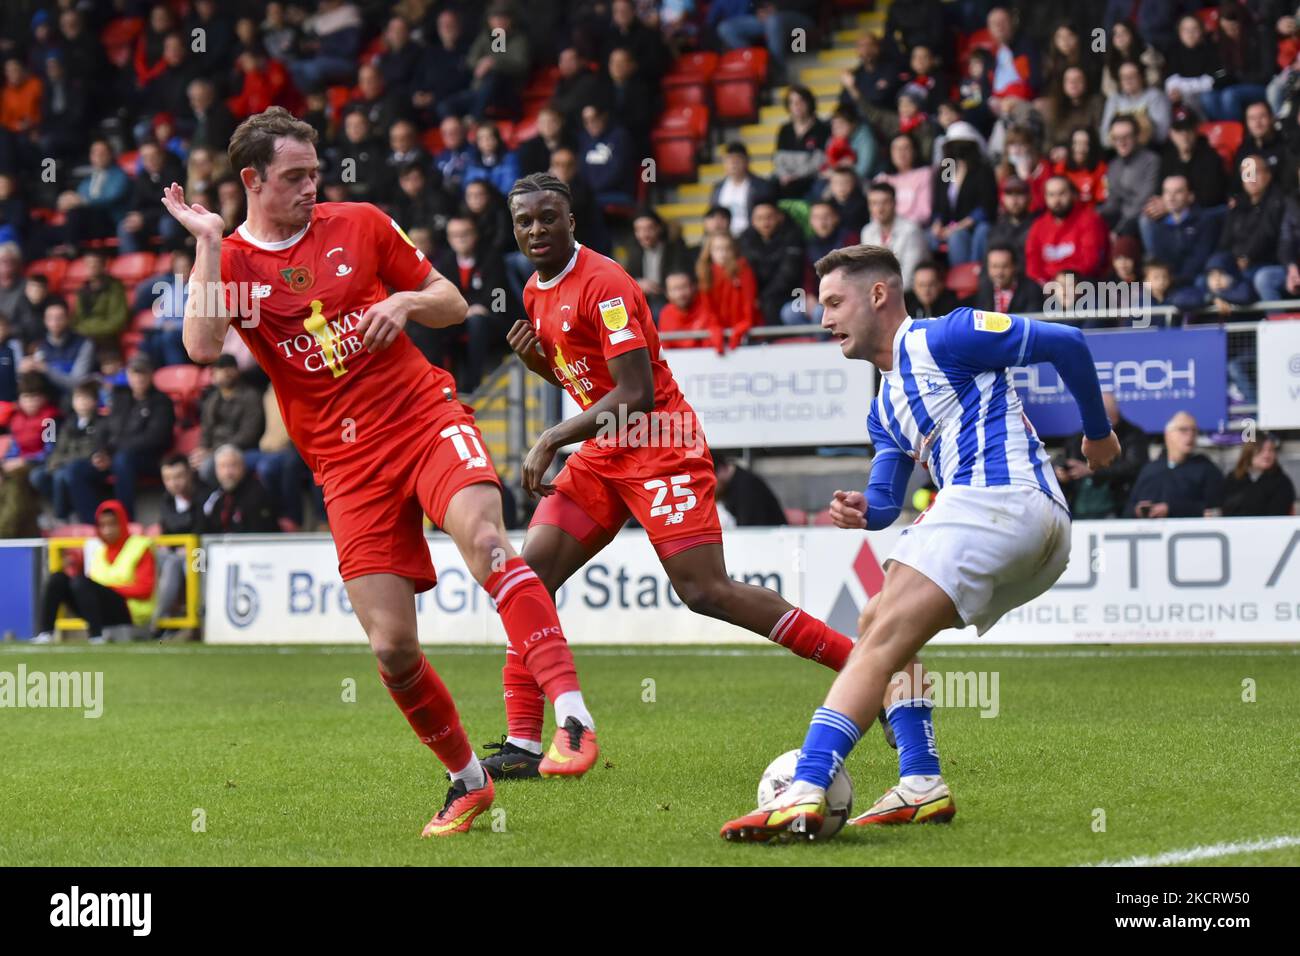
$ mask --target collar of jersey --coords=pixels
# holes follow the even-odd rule
[[[892,371],[897,371],[899,363],[899,351],[901,342],[903,337],[911,328],[914,321],[909,315],[900,325],[894,337],[892,353],[893,365]]]
[[[575,250],[571,258],[563,269],[555,276],[549,280],[541,280],[539,276],[537,282],[537,288],[545,290],[555,286],[575,267],[579,251],[582,249],[581,245],[575,241]]]
[[[266,242],[255,238],[247,228],[246,221],[239,226],[237,231],[244,240],[264,251],[280,251],[290,248],[302,239],[310,227],[311,221],[298,232],[283,240],[272,242]]]

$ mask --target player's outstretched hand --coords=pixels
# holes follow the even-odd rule
[[[866,529],[866,519],[867,505],[864,494],[859,491],[852,491],[848,492],[836,490],[830,503],[829,510],[835,526],[844,529],[857,530]]]
[[[224,230],[224,222],[218,213],[210,211],[198,204],[188,205],[184,199],[183,187],[174,182],[163,193],[162,202],[167,211],[197,240],[220,240]]]
[[[1108,466],[1122,453],[1118,438],[1112,430],[1106,438],[1092,441],[1085,436],[1082,442],[1082,451],[1090,468],[1095,471]]]

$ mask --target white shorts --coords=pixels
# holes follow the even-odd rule
[[[1070,517],[1058,502],[1035,488],[1020,486],[977,487],[949,485],[939,493],[933,505],[908,527],[884,566],[896,561],[918,570],[948,594],[957,609],[961,626],[974,625],[982,636],[1004,613],[1030,601],[1050,588],[1067,568],[1071,547]]]

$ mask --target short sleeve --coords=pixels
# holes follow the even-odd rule
[[[366,204],[366,209],[373,222],[374,252],[378,261],[376,270],[380,278],[387,286],[400,291],[418,290],[432,270],[431,264],[396,221],[373,205]]]
[[[1032,327],[1031,321],[1022,316],[990,311],[960,308],[949,314],[943,321],[937,358],[946,359],[948,363],[978,372],[1003,369],[1022,365],[1029,350]]]
[[[596,331],[600,338],[603,356],[608,359],[649,346],[643,331],[643,322],[651,321],[647,304],[639,288],[624,271],[609,269],[594,273],[586,292],[591,318],[596,324]]]

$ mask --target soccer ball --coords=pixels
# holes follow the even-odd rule
[[[833,780],[827,792],[828,812],[819,830],[812,837],[819,840],[827,840],[839,832],[851,814],[853,794],[853,784],[847,769],[842,769]],[[759,782],[757,792],[757,804],[760,808],[784,792],[793,781],[800,752],[796,749],[780,755],[768,765]]]

